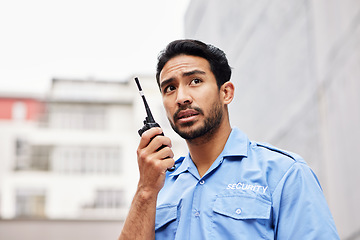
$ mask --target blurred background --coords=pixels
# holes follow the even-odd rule
[[[359,148],[357,141],[360,131],[360,2],[355,0],[300,0],[296,1],[276,0],[267,1],[233,0],[220,1],[212,0],[156,0],[152,1],[80,0],[15,0],[0,2],[0,239],[56,240],[61,239],[117,239],[137,185],[138,173],[135,153],[139,139],[136,131],[142,127],[145,111],[133,80],[138,75],[154,116],[163,128],[166,135],[172,137],[175,155],[179,156],[187,150],[184,142],[173,133],[166,120],[155,78],[156,57],[169,41],[181,38],[195,38],[219,47],[225,51],[233,70],[232,80],[236,87],[236,96],[230,107],[231,123],[246,132],[251,140],[267,142],[299,154],[308,162],[319,178],[341,238],[345,240],[360,240],[360,173]]]

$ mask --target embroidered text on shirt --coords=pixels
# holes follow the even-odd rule
[[[257,185],[247,184],[239,182],[240,183],[228,184],[228,185],[226,189],[230,189],[235,190],[233,189],[244,190],[248,190],[246,189],[256,192],[262,192],[264,195],[266,191],[268,187],[269,186],[263,187],[265,186]]]

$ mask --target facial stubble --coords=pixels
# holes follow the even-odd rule
[[[211,105],[214,106],[210,109],[209,114],[205,119],[202,125],[197,128],[188,130],[188,131],[184,130],[180,130],[172,121],[169,121],[174,131],[178,134],[183,138],[190,141],[198,138],[206,136],[207,139],[210,139],[213,134],[217,131],[220,126],[223,116],[223,110],[220,101],[217,101],[213,104]],[[196,122],[195,121],[191,121],[179,126],[185,128],[189,128],[195,124]],[[195,107],[193,108],[189,106],[189,107],[185,108],[184,110],[188,108],[196,110],[200,115],[204,115],[203,111],[199,108]],[[175,122],[175,117],[173,117],[173,118]]]

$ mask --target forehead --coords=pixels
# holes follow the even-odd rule
[[[211,70],[209,62],[204,58],[196,56],[186,55],[179,55],[170,59],[164,66],[160,74],[160,82],[169,78],[173,78],[184,73],[189,72],[196,70],[200,70],[206,72],[211,72]]]

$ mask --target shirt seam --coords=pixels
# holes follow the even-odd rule
[[[279,187],[280,184],[283,180],[295,166],[295,165],[299,164],[300,165],[306,165],[306,164],[301,162],[295,161],[293,162],[295,163],[292,163],[280,179],[276,185],[276,186],[271,194],[272,209],[273,207],[273,196],[277,195],[275,193]],[[272,216],[272,221],[274,228],[277,225],[274,221],[277,219],[274,219],[274,213]],[[276,231],[278,230],[274,229],[274,233],[278,232]]]
[[[285,177],[286,176],[287,176],[291,169],[294,168],[295,165],[298,164],[304,165],[304,163],[296,161],[294,161],[289,167],[280,179],[276,185],[276,186],[273,191],[273,193],[275,193],[279,186],[280,182],[282,182],[282,181]]]

